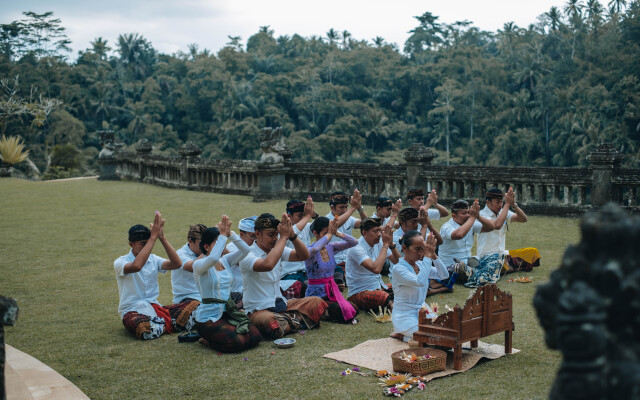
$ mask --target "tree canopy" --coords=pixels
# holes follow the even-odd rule
[[[51,12],[40,14],[25,12],[25,19],[0,25],[0,70],[5,77],[20,76],[20,89],[25,93],[35,86],[47,97],[62,100],[59,110],[40,127],[31,125],[20,114],[1,121],[0,134],[22,135],[36,162],[44,166],[51,151],[68,144],[94,155],[98,144],[97,131],[110,128],[127,146],[147,137],[159,151],[173,155],[187,139],[203,147],[203,157],[253,159],[258,157],[258,131],[264,126],[282,126],[295,159],[303,161],[401,162],[401,151],[416,141],[435,148],[439,164],[586,166],[586,156],[605,139],[626,155],[625,165],[638,167],[640,134],[640,1],[611,0],[606,10],[598,1],[569,0],[563,8],[553,7],[539,17],[537,23],[522,28],[509,21],[497,32],[480,31],[468,20],[447,24],[428,11],[418,17],[402,52],[379,35],[369,41],[356,39],[347,31],[328,30],[324,36],[275,36],[268,25],[247,39],[230,35],[228,44],[216,54],[193,43],[184,51],[169,55],[158,53],[140,33],[122,33],[115,44],[98,37],[72,62],[66,59],[68,41],[61,23]]]

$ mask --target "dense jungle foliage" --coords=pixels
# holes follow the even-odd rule
[[[469,20],[445,25],[429,12],[416,17],[416,25],[402,49],[378,36],[371,41],[354,39],[348,31],[329,30],[323,37],[275,36],[267,25],[246,40],[230,36],[228,44],[216,54],[191,43],[186,51],[170,55],[157,53],[150,42],[138,33],[122,34],[113,45],[98,36],[74,61],[69,61],[65,28],[52,12],[41,14],[26,11],[24,19],[0,25],[0,77],[4,77],[1,96],[0,134],[23,136],[35,166],[56,176],[78,173],[84,168],[95,169],[100,144],[96,131],[110,129],[127,147],[147,137],[159,153],[176,154],[180,145],[189,140],[203,148],[202,158],[256,159],[259,153],[257,133],[264,126],[282,126],[296,161],[400,162],[403,150],[416,141],[434,147],[440,164],[587,166],[585,156],[606,139],[625,154],[625,166],[639,167],[640,121],[640,1],[611,0],[608,11],[596,0],[570,0],[561,8],[553,7],[526,29],[507,22],[497,33],[478,30]],[[41,104],[38,95],[62,101],[43,120],[27,113],[11,113],[6,104],[17,99],[33,106]]]

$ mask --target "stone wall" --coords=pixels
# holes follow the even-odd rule
[[[378,196],[382,195],[404,199],[409,188],[414,187],[437,191],[440,203],[447,206],[457,198],[482,199],[486,189],[495,186],[505,189],[512,185],[517,193],[517,200],[529,214],[539,214],[565,216],[580,215],[611,200],[631,212],[640,212],[637,202],[637,195],[640,184],[640,170],[620,169],[621,155],[609,144],[600,145],[589,157],[591,167],[583,168],[456,166],[431,165],[433,153],[421,144],[415,144],[404,153],[406,164],[325,163],[290,162],[290,154],[277,135],[267,132],[278,146],[262,150],[270,157],[262,157],[260,161],[242,160],[206,160],[199,158],[200,150],[190,141],[181,148],[179,157],[162,157],[153,155],[150,143],[143,141],[139,143],[135,153],[116,150],[108,161],[110,168],[115,163],[117,177],[156,185],[202,191],[253,196],[255,202],[276,199],[305,198],[308,194],[318,201],[326,201],[332,191],[352,192],[356,187],[362,192],[365,204],[373,204]]]

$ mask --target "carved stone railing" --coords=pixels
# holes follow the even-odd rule
[[[362,194],[365,204],[373,204],[378,196],[382,195],[404,199],[409,188],[414,187],[437,191],[440,203],[446,205],[459,198],[483,200],[486,189],[496,186],[504,190],[511,186],[516,191],[518,203],[525,206],[526,213],[564,216],[579,215],[608,201],[614,201],[631,212],[640,212],[637,195],[640,184],[640,170],[619,168],[621,156],[610,144],[602,144],[588,157],[592,165],[587,168],[523,167],[460,166],[431,165],[433,153],[421,144],[414,144],[403,154],[407,164],[328,163],[290,162],[290,153],[285,147],[277,153],[272,147],[269,154],[282,154],[273,162],[238,160],[204,160],[199,158],[200,148],[189,142],[180,148],[180,157],[162,157],[151,154],[151,144],[142,140],[134,152],[115,151],[114,156],[117,161],[117,175],[121,178],[176,188],[253,196],[255,201],[274,199],[306,198],[307,194],[320,201],[326,200],[332,191],[352,192],[357,187]]]

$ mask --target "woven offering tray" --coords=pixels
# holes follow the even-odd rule
[[[420,376],[439,371],[445,370],[447,354],[443,351],[431,348],[413,348],[392,353],[392,357],[393,371],[409,373],[415,376]],[[410,361],[406,358],[413,359]]]

